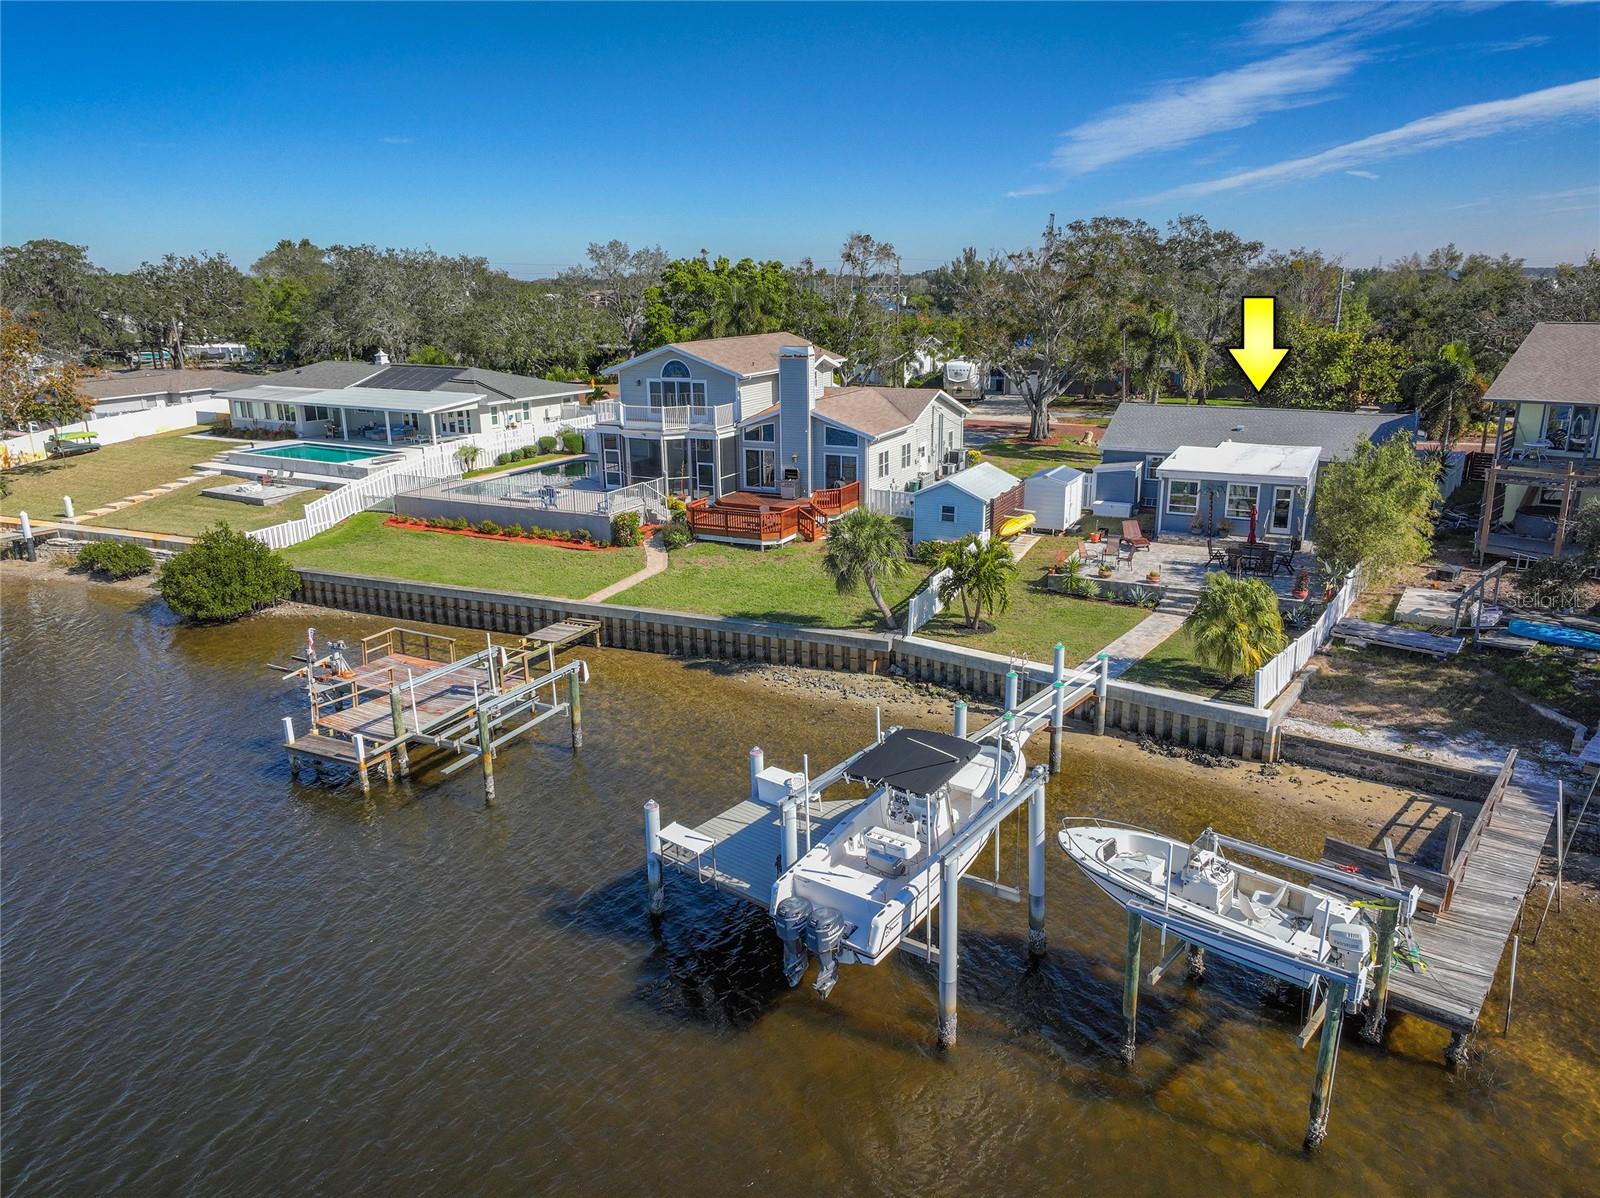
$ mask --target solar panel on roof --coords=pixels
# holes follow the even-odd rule
[[[366,388],[431,391],[463,374],[464,368],[457,367],[413,364],[393,365],[361,383]]]

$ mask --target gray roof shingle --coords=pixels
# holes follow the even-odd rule
[[[339,389],[361,384],[371,387],[410,390],[440,390],[513,399],[556,399],[584,393],[589,389],[586,384],[558,382],[481,368],[438,366],[403,363],[385,366],[362,362],[326,360],[258,379],[261,384],[322,389]]]
[[[1126,402],[1118,407],[1101,442],[1102,453],[1109,451],[1168,454],[1184,445],[1215,446],[1226,440],[1246,443],[1318,447],[1321,462],[1347,456],[1362,436],[1378,442],[1402,432],[1408,433],[1416,429],[1415,414],[1386,412],[1332,412],[1299,409]]]
[[[1542,322],[1537,324],[1514,353],[1486,392],[1485,398],[1492,402],[1540,401],[1554,403],[1595,403],[1600,400],[1600,323],[1556,323]]]
[[[257,381],[264,385],[287,386],[320,389],[340,388],[354,385],[382,371],[384,367],[366,362],[325,360],[273,374]]]
[[[78,383],[78,390],[98,401],[117,398],[209,389],[224,390],[254,381],[257,375],[218,369],[152,369],[115,371],[103,377],[83,379]]]

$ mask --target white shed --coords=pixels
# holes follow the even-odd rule
[[[1037,528],[1049,531],[1064,531],[1074,528],[1080,520],[1084,504],[1085,478],[1084,473],[1067,465],[1043,468],[1027,478],[1024,483],[1023,507],[1035,514]]]

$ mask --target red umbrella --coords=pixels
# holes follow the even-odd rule
[[[1253,504],[1250,509],[1248,539],[1248,543],[1252,545],[1256,544],[1257,520],[1257,508]]]

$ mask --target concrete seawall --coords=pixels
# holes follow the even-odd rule
[[[402,621],[422,622],[517,634],[575,615],[601,621],[603,642],[613,647],[668,654],[755,661],[845,672],[896,673],[913,680],[935,682],[982,697],[1001,698],[1009,670],[1018,671],[1024,698],[1049,684],[1050,666],[917,637],[829,629],[482,590],[301,569],[303,602]],[[1229,756],[1270,761],[1277,752],[1275,722],[1270,712],[1112,679],[1108,689],[1107,726]],[[1078,713],[1085,719],[1092,717],[1092,703]]]

